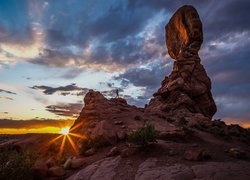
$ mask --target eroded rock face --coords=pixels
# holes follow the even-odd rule
[[[162,81],[161,86],[157,93],[154,94],[154,98],[152,99],[147,107],[147,110],[162,111],[172,114],[174,116],[192,116],[196,113],[201,114],[211,120],[216,111],[216,106],[211,93],[211,82],[203,66],[200,62],[200,59],[198,53],[203,40],[202,25],[198,14],[194,7],[190,6],[183,6],[175,13],[166,26],[166,42],[169,54],[175,60],[172,73]]]
[[[133,120],[134,116],[138,114],[142,116],[143,110],[134,106],[128,105],[125,99],[120,98],[106,99],[101,93],[96,91],[90,90],[86,95],[84,99],[85,105],[81,112],[79,117],[75,122],[71,129],[71,132],[85,135],[88,139],[95,140],[98,146],[103,146],[116,144],[116,142],[125,137],[126,133],[130,127],[136,127],[140,125],[140,123]],[[123,138],[121,133],[124,133]]]
[[[85,105],[77,119],[74,124],[71,128],[70,132],[86,136],[86,138],[92,141],[93,140],[97,146],[101,146],[114,145],[118,142],[124,140],[132,131],[137,129],[141,127],[147,123],[151,124],[161,133],[170,133],[173,131],[178,131],[179,127],[175,127],[174,125],[170,124],[165,120],[166,116],[162,116],[158,113],[145,112],[143,108],[138,108],[138,107],[127,104],[126,100],[119,98],[106,99],[101,93],[96,91],[90,90],[86,95],[84,99]],[[78,139],[80,144],[80,139]]]

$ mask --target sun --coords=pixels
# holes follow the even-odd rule
[[[60,133],[64,135],[68,135],[69,133],[70,127],[64,127],[66,128],[62,128],[60,132]]]

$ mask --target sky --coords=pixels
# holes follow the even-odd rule
[[[71,124],[83,107],[83,98],[89,89],[98,90],[109,98],[114,96],[114,90],[119,89],[121,95],[131,104],[143,107],[148,102],[152,95],[160,86],[162,80],[171,73],[173,61],[167,53],[165,42],[165,26],[175,11],[184,4],[193,5],[197,10],[203,23],[204,41],[199,53],[203,64],[212,82],[212,92],[217,105],[217,112],[213,118],[224,120],[229,123],[237,123],[245,127],[250,127],[250,20],[250,0],[229,0],[225,1],[209,0],[198,1],[198,0],[175,1],[165,0],[85,0],[55,0],[51,1],[35,0],[0,0],[0,133],[8,132],[24,132],[26,128],[43,132],[42,128],[51,127],[53,133],[58,126],[56,122],[65,121],[64,127]],[[47,123],[51,121],[56,123]]]

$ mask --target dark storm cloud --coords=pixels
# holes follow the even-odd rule
[[[115,77],[115,79],[131,83],[135,86],[140,86],[154,89],[160,86],[160,82],[163,80],[164,76],[170,72],[170,69],[167,69],[164,65],[163,62],[159,62],[157,63],[148,65],[148,68],[133,68],[129,69],[122,74],[118,75],[120,76]]]
[[[90,24],[90,31],[93,36],[101,37],[103,41],[107,42],[111,42],[126,38],[128,36],[133,36],[140,32],[147,23],[147,20],[151,18],[155,12],[153,9],[143,6],[142,6],[136,10],[136,11],[120,4],[116,4],[112,6],[111,6],[109,10],[102,16],[97,19]]]
[[[0,93],[3,92],[4,93],[16,95],[16,93],[15,92],[7,91],[9,90],[0,89]]]
[[[83,104],[79,103],[68,103],[70,104],[65,104],[51,105],[46,107],[46,110],[50,112],[60,116],[73,117],[78,116],[83,106]]]
[[[69,51],[64,51],[48,49],[44,49],[39,53],[39,57],[34,59],[34,60],[31,62],[35,64],[46,65],[56,67],[64,67],[68,65],[72,60],[76,66],[80,64],[79,59],[81,59],[81,57]]]
[[[36,129],[46,127],[64,127],[68,126],[72,124],[72,120],[52,120],[48,119],[44,120],[40,120],[36,119],[32,120],[14,120],[4,119],[0,119],[0,127],[2,128],[19,129]]]
[[[249,31],[250,25],[250,23],[248,23],[249,19],[249,15],[250,3],[248,0],[241,0],[237,1],[231,0],[232,1],[227,1],[227,3],[225,3],[221,1],[219,2],[217,1],[218,4],[215,7],[215,1],[213,4],[215,9],[211,11],[207,10],[206,13],[203,18],[205,20],[203,24],[205,32],[205,36],[207,40],[216,39],[228,34],[238,32],[238,33],[246,31]],[[205,11],[205,7],[204,9],[203,13]]]
[[[65,96],[66,95],[73,95],[82,96],[87,93],[89,89],[87,88],[83,88],[79,87],[74,84],[72,84],[70,85],[57,87],[53,88],[55,87],[46,86],[42,85],[43,86],[36,86],[30,87],[33,89],[42,91],[43,93],[47,95],[51,95],[55,93],[58,93]]]
[[[246,38],[248,38],[249,34],[247,34],[239,39],[238,40],[239,42],[232,52],[231,50],[219,53],[215,56],[209,57],[208,55],[207,63],[208,67],[207,70],[212,80],[213,93],[217,102],[218,107],[218,111],[217,116],[222,117],[227,116],[231,117],[235,117],[250,118],[249,111],[250,113],[250,96],[249,91],[250,87],[250,83],[249,79],[250,75],[249,68],[250,70],[250,64],[246,62],[250,59],[249,49],[250,45],[249,41],[245,42],[241,40]],[[221,51],[221,48],[216,50],[212,50],[211,53],[214,51]]]

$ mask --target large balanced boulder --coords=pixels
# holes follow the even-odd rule
[[[216,106],[211,93],[211,82],[203,66],[200,62],[201,61],[199,57],[198,52],[202,43],[203,39],[202,24],[198,14],[194,7],[190,6],[184,6],[179,9],[176,12],[172,17],[166,27],[166,42],[169,55],[175,60],[172,73],[162,81],[161,86],[157,93],[154,94],[154,98],[152,99],[147,107],[147,110],[156,111],[163,111],[175,117],[182,116],[195,116],[195,114],[200,114],[210,120],[216,111]]]
[[[199,17],[198,13],[194,7],[186,5],[177,10],[170,20],[168,24],[166,26],[166,43],[168,48],[168,52],[169,54],[172,58],[177,60],[179,56],[183,51],[186,48],[190,48],[192,49],[192,53],[197,54],[203,41],[202,24]]]

